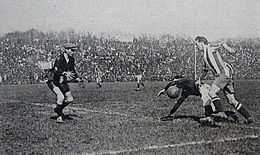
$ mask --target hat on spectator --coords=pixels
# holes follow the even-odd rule
[[[66,49],[75,49],[73,50],[77,49],[77,46],[75,44],[69,43],[67,43],[62,46]]]

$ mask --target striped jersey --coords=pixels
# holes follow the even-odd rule
[[[209,70],[211,70],[214,76],[219,76],[220,74],[224,74],[229,77],[230,76],[230,72],[229,69],[225,64],[225,63],[222,58],[218,50],[221,47],[213,47],[209,46],[204,48],[204,53],[203,57],[204,63],[204,69]]]

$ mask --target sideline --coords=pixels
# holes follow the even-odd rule
[[[246,135],[242,137],[229,137],[223,138],[213,141],[214,140],[209,140],[205,141],[205,140],[198,141],[194,141],[183,143],[176,144],[162,145],[157,145],[145,146],[138,148],[129,149],[115,150],[108,150],[95,152],[89,153],[83,153],[83,155],[90,155],[101,154],[99,155],[108,154],[118,154],[129,153],[141,151],[152,150],[165,149],[170,148],[181,147],[193,145],[200,145],[207,144],[218,143],[222,143],[232,141],[236,141],[248,139],[258,139],[258,136],[256,135]]]

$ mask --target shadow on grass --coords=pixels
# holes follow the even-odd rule
[[[72,120],[76,117],[77,118],[82,118],[82,117],[75,114],[65,114],[63,117],[64,120]],[[50,119],[56,120],[58,117],[58,115],[54,115],[56,116],[51,116]]]
[[[231,111],[225,111],[225,113],[227,116],[227,118],[215,117],[217,116],[213,117],[214,121],[214,123],[207,123],[203,122],[203,124],[200,119],[204,117],[192,115],[181,115],[169,116],[161,117],[160,120],[163,121],[172,121],[176,119],[189,119],[199,123],[199,124],[203,126],[216,127],[221,127],[221,126],[216,124],[215,122],[223,122],[234,123],[238,123],[239,121],[239,119],[235,112]]]
[[[172,121],[176,119],[190,119],[198,122],[199,121],[201,117],[192,115],[177,115],[173,116],[169,116],[161,117],[160,120],[163,121]]]

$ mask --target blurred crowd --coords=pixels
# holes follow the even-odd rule
[[[88,81],[94,81],[96,76],[95,70],[98,66],[103,73],[102,81],[130,81],[134,80],[134,75],[138,74],[141,67],[145,80],[171,80],[174,75],[182,75],[193,79],[195,75],[194,68],[194,47],[192,38],[167,35],[163,35],[159,37],[144,36],[133,38],[132,40],[124,41],[108,36],[99,36],[89,33],[77,33],[72,30],[67,32],[49,32],[45,33],[32,29],[25,32],[13,32],[3,35],[0,39],[0,83],[7,84],[26,84],[43,82],[47,71],[40,67],[39,63],[44,62],[53,62],[57,56],[62,52],[62,45],[68,42],[75,43],[78,47],[78,51],[75,52],[76,68],[81,76],[82,76]],[[243,39],[226,39],[225,42],[237,51],[234,55],[228,54],[224,52],[222,53],[235,70],[235,79],[255,79],[260,77],[259,71],[260,51],[260,39]],[[201,56],[196,56],[197,63],[196,70],[198,75],[201,69]]]

